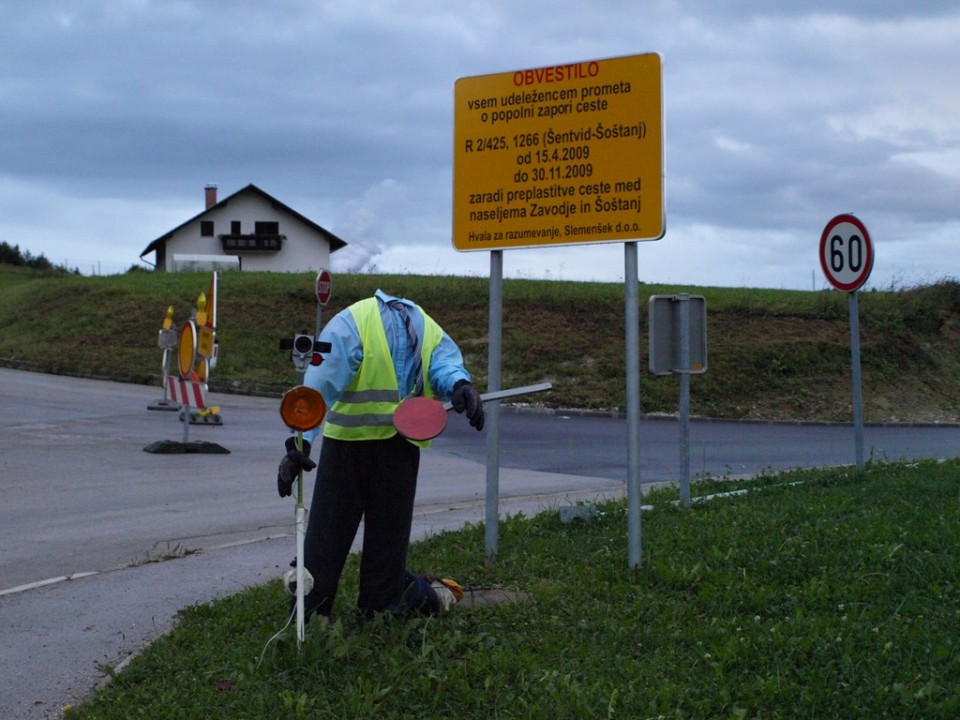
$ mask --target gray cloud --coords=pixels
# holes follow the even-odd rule
[[[649,281],[810,287],[810,240],[833,214],[854,209],[888,245],[878,252],[875,278],[960,274],[960,260],[910,248],[941,248],[960,231],[960,91],[950,73],[960,41],[960,12],[939,2],[714,2],[691,0],[505,3],[372,0],[362,3],[105,0],[39,0],[0,4],[0,239],[52,257],[104,260],[128,267],[147,242],[197,212],[203,183],[216,182],[226,194],[252,181],[344,238],[352,247],[337,263],[344,269],[484,273],[484,255],[461,255],[450,249],[453,82],[460,77],[650,51],[663,53],[668,236],[643,247],[641,274]],[[505,267],[523,275],[612,280],[623,275],[617,248],[592,246],[552,250],[512,251]],[[108,211],[109,222],[87,222]]]

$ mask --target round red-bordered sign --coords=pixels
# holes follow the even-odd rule
[[[819,258],[824,275],[835,289],[847,292],[854,292],[864,284],[872,271],[874,256],[871,239],[865,225],[857,218],[850,214],[842,214],[835,217],[828,222],[821,236],[819,247]]]

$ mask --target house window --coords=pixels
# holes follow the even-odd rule
[[[212,237],[214,234],[214,221],[201,221],[200,226],[200,233],[202,237]]]
[[[282,248],[283,235],[255,235],[231,234],[220,236],[224,252],[228,253],[257,252],[279,252]]]
[[[272,235],[274,236],[279,235],[279,223],[276,221],[255,221],[255,235]]]
[[[231,235],[241,235],[241,221],[237,220],[233,220],[231,223]]]

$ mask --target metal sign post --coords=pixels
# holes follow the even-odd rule
[[[659,375],[680,374],[679,416],[680,424],[680,493],[682,506],[690,505],[690,473],[689,450],[690,412],[690,374],[703,374],[707,367],[706,308],[704,296],[684,294],[651,296],[649,304],[650,359],[649,366],[652,373]]]
[[[854,426],[855,456],[856,465],[859,471],[863,471],[865,462],[864,439],[862,403],[861,363],[859,336],[859,324],[858,295],[857,291],[849,292],[849,318],[851,342],[851,376]]]
[[[178,410],[177,404],[170,402],[167,387],[167,382],[170,375],[170,365],[173,349],[177,347],[178,341],[177,332],[172,328],[174,309],[171,305],[167,310],[158,337],[158,346],[163,350],[161,382],[163,389],[163,395],[162,399],[148,406],[148,410]]]
[[[857,290],[864,284],[871,273],[874,261],[874,253],[870,236],[864,224],[852,214],[841,214],[831,219],[822,232],[819,247],[820,264],[827,279],[834,288],[849,293],[849,318],[851,338],[851,375],[853,402],[855,457],[857,469],[862,472],[864,468],[864,451],[859,331],[859,318]]]
[[[317,300],[315,330],[314,337],[319,337],[322,327],[322,315],[323,309],[329,301],[332,290],[332,280],[330,274],[327,270],[322,268],[318,273],[315,283],[315,292]]]
[[[637,318],[637,240],[657,240],[665,234],[663,159],[662,61],[658,54],[651,53],[463,78],[454,83],[453,245],[458,251],[491,251],[489,390],[500,389],[500,336],[502,304],[502,250],[606,242],[625,242],[627,333],[627,360],[637,371],[627,371],[629,454],[627,473],[636,525],[630,541],[630,566],[640,565],[639,531],[640,487],[637,443],[639,416],[639,354]],[[496,553],[495,502],[489,499],[498,487],[498,405],[492,404],[488,415],[487,532],[488,560]]]
[[[485,409],[487,433],[487,451],[485,517],[485,555],[487,564],[492,566],[498,552],[499,503],[500,415],[500,401],[494,401]],[[501,390],[502,322],[503,282],[503,250],[495,250],[490,252],[490,277],[488,331],[489,340],[488,349],[488,376],[487,383],[488,391],[492,392]]]
[[[624,244],[625,270],[625,319],[626,325],[625,338],[627,426],[627,475],[628,567],[637,570],[642,564],[641,524],[642,494],[640,471],[639,434],[640,418],[640,380],[638,258],[637,243],[631,242]]]
[[[322,309],[329,301],[332,289],[332,282],[329,272],[322,268],[317,275],[315,286],[315,293],[317,301],[315,320],[315,331],[313,335],[308,334],[305,328],[302,333],[297,333],[291,338],[281,338],[279,344],[280,350],[290,350],[290,357],[294,365],[297,376],[297,384],[302,386],[307,368],[311,365],[317,366],[321,364],[323,360],[321,353],[328,353],[332,350],[329,342],[320,342],[319,338],[322,327]]]
[[[682,506],[687,507],[690,503],[690,469],[689,446],[690,420],[690,296],[684,293],[677,296],[677,300],[679,304],[680,378],[680,398],[679,405],[680,427],[680,498]]]

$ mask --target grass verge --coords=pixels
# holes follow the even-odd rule
[[[960,461],[870,465],[860,477],[847,470],[807,470],[738,484],[721,478],[697,484],[695,495],[750,487],[750,492],[679,508],[669,490],[654,491],[644,499],[655,507],[643,517],[643,567],[627,570],[625,504],[603,503],[593,520],[561,524],[557,512],[508,519],[501,526],[500,555],[493,568],[483,566],[483,527],[471,526],[415,544],[410,555],[411,568],[446,573],[469,585],[497,584],[524,592],[530,599],[515,604],[456,611],[442,618],[398,623],[362,623],[351,614],[357,558],[352,558],[330,627],[309,626],[306,646],[298,653],[292,628],[263,650],[283,622],[287,602],[277,581],[220,601],[183,610],[174,631],[157,641],[84,706],[70,710],[69,720],[161,718],[548,718],[956,718],[960,712]]]
[[[849,302],[846,293],[643,285],[640,289],[640,356],[645,369],[649,335],[647,301],[651,295],[704,294],[708,310],[708,371],[690,382],[693,414],[720,418],[851,421]],[[124,275],[91,277],[44,273],[0,264],[0,366],[50,373],[152,384],[160,383],[163,353],[157,346],[157,334],[168,307],[173,307],[177,329],[188,318],[200,292],[208,290],[211,273],[130,272]],[[623,284],[509,279],[504,282],[501,387],[517,387],[550,380],[554,389],[530,401],[550,407],[622,412],[626,406],[624,292]],[[960,282],[944,281],[931,286],[903,290],[863,293],[859,301],[865,421],[955,422],[960,416]],[[314,274],[228,272],[221,274],[218,323],[219,359],[210,381],[212,391],[279,396],[297,380],[289,355],[279,350],[279,340],[315,327]],[[379,288],[417,300],[458,341],[477,386],[487,387],[489,282],[485,278],[405,275],[337,275],[324,319]],[[643,370],[640,393],[643,413],[677,412],[679,376],[654,376]]]

